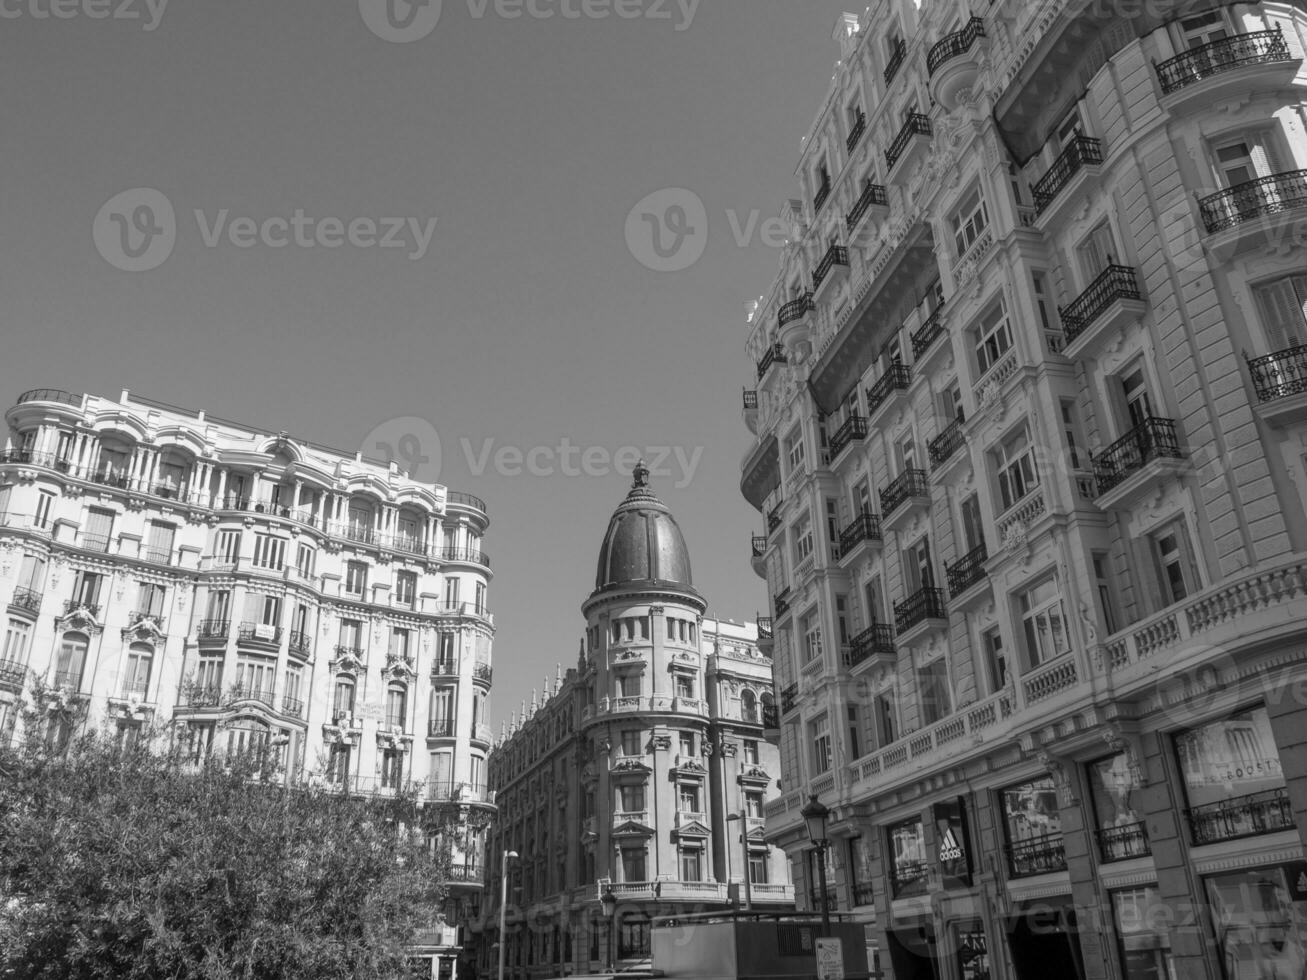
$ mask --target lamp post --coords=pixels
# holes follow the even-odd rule
[[[751,870],[749,864],[749,858],[747,824],[744,819],[745,814],[736,812],[726,816],[727,823],[738,821],[741,823],[741,837],[743,857],[743,878],[745,895],[744,909],[751,911],[752,906],[751,887]],[[727,844],[728,866],[728,876],[729,878],[730,851],[728,839]]]
[[[824,935],[830,935],[830,919],[828,903],[826,867],[826,852],[829,846],[827,835],[827,822],[830,810],[821,803],[817,795],[812,794],[808,803],[799,811],[806,825],[810,840],[816,850],[819,874],[820,904],[822,919],[822,930]]]
[[[504,850],[502,854],[501,867],[501,889],[499,918],[498,980],[504,980],[505,970],[506,944],[506,920],[508,885],[509,872],[508,867],[509,861],[519,857],[518,852],[511,850]]]
[[[615,970],[614,949],[614,936],[616,929],[616,913],[618,901],[610,883],[605,886],[605,890],[600,899],[605,917],[608,923],[607,952],[607,959],[606,970],[611,971]]]

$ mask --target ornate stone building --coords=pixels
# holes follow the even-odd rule
[[[1302,975],[1307,943],[1301,916],[1307,824],[1307,669],[1307,409],[1307,267],[1300,230],[1307,215],[1303,51],[1307,14],[1299,3],[1001,1],[985,4],[881,0],[836,24],[840,63],[800,155],[794,236],[772,285],[753,307],[748,347],[757,384],[745,393],[745,421],[755,437],[743,463],[742,493],[766,521],[752,551],[772,601],[785,795],[768,806],[767,836],[799,862],[803,901],[818,904],[816,864],[799,811],[815,793],[832,811],[828,900],[866,922],[884,969],[897,980],[1064,977],[1209,980]]]
[[[705,618],[706,601],[692,584],[689,550],[673,515],[648,486],[648,471],[640,464],[632,490],[613,515],[600,550],[595,589],[581,607],[588,626],[576,667],[558,675],[517,719],[491,755],[490,774],[501,816],[488,841],[489,896],[483,928],[497,932],[501,874],[510,875],[506,959],[515,976],[547,977],[601,970],[612,956],[620,963],[648,958],[649,922],[657,914],[727,908],[735,901],[778,911],[793,904],[785,855],[762,839],[763,807],[777,795],[778,753],[763,737],[763,719],[772,701],[772,661],[758,648],[756,627]],[[602,899],[610,890],[617,907],[611,919],[603,912]],[[494,970],[489,941],[483,967]],[[519,855],[503,866],[504,851]]]

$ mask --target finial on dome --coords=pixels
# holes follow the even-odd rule
[[[633,488],[647,488],[649,485],[650,472],[643,457],[637,464],[633,472]]]

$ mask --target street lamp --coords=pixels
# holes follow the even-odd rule
[[[606,969],[610,971],[614,970],[614,936],[616,929],[616,914],[618,899],[610,884],[605,885],[605,890],[600,899],[605,917],[608,922],[607,961]]]
[[[800,812],[805,822],[810,840],[817,853],[823,935],[830,935],[830,921],[827,890],[826,861],[826,852],[829,846],[829,840],[827,836],[827,822],[830,810],[821,803],[817,795],[813,794]]]
[[[501,898],[499,916],[498,980],[504,980],[506,949],[506,920],[508,885],[509,874],[508,867],[509,861],[519,857],[518,852],[511,850],[504,850],[502,854],[501,867]]]
[[[751,911],[752,906],[751,889],[751,870],[749,864],[749,855],[747,825],[744,821],[745,814],[736,812],[726,816],[727,823],[741,821],[741,838],[744,862],[743,875],[745,894],[745,909]],[[726,843],[727,850],[728,876],[729,879],[730,855],[729,839]],[[736,902],[738,908],[738,894]]]

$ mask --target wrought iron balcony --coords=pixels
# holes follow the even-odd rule
[[[1146,826],[1142,821],[1128,825],[1099,829],[1095,834],[1099,850],[1101,863],[1107,864],[1151,855],[1151,847],[1147,832]]]
[[[83,549],[99,553],[107,553],[110,549],[111,537],[107,535],[84,533],[80,536],[79,546]]]
[[[830,197],[832,190],[832,183],[827,175],[823,180],[814,197],[814,211],[819,211]]]
[[[1262,177],[1239,184],[1202,199],[1198,204],[1207,233],[1215,233],[1264,216],[1307,207],[1307,170],[1297,170]]]
[[[144,560],[151,563],[165,565],[171,565],[172,561],[172,552],[168,549],[147,549],[143,556]]]
[[[899,132],[885,153],[888,168],[892,169],[907,149],[913,137],[918,135],[931,136],[933,132],[929,118],[921,113],[915,112],[909,114]]]
[[[889,515],[912,497],[929,497],[929,485],[926,473],[919,469],[911,468],[906,470],[880,492],[883,515]]]
[[[87,602],[77,599],[65,600],[63,607],[65,616],[80,609],[86,610],[92,617],[99,618],[101,609],[101,605],[98,603]]]
[[[963,427],[964,419],[959,417],[955,419],[928,443],[928,454],[933,470],[939,469],[966,441],[966,435]]]
[[[1099,496],[1107,493],[1154,460],[1163,458],[1180,459],[1186,458],[1179,445],[1173,419],[1149,418],[1129,432],[1092,461]]]
[[[781,525],[782,521],[780,515],[780,511],[782,504],[778,503],[769,513],[767,522],[768,526],[768,534],[774,533]]]
[[[837,266],[849,267],[849,256],[847,247],[833,243],[813,273],[813,292],[817,291],[830,273]]]
[[[1224,38],[1186,51],[1156,66],[1163,94],[1169,94],[1203,79],[1247,65],[1286,61],[1292,57],[1279,26],[1273,30],[1246,33]]]
[[[10,607],[33,613],[39,613],[43,599],[43,594],[36,590],[21,587],[15,589],[10,602]]]
[[[58,389],[33,389],[20,394],[17,400],[17,405],[35,401],[63,404],[80,407],[82,402],[82,396]]]
[[[223,619],[211,619],[200,621],[197,626],[197,640],[224,640],[228,637],[230,628],[230,621]]]
[[[875,623],[858,634],[852,639],[847,657],[846,667],[855,667],[876,655],[893,656],[896,652],[893,627],[887,623]]]
[[[826,908],[829,912],[838,910],[838,889],[833,886],[828,886],[825,892]],[[815,911],[822,909],[822,890],[813,887],[809,892],[810,909]]]
[[[259,643],[279,645],[283,634],[282,627],[266,624],[260,624],[251,622],[241,623],[238,629],[238,640],[242,642]]]
[[[787,588],[773,597],[775,616],[779,618],[785,615],[790,610],[790,604],[788,599],[789,589]]]
[[[759,558],[765,555],[767,543],[767,537],[754,534],[751,538],[751,552],[753,558]]]
[[[757,375],[760,380],[772,365],[777,363],[784,364],[788,360],[785,348],[782,344],[777,343],[768,348],[757,364]]]
[[[892,887],[894,898],[901,898],[926,894],[929,875],[927,865],[923,862],[911,862],[906,861],[893,863]]]
[[[475,663],[473,670],[473,679],[490,685],[493,681],[493,669],[491,665],[486,663]]]
[[[1048,834],[1007,845],[1010,872],[1012,878],[1022,878],[1064,871],[1067,867],[1064,839],[1061,834]]]
[[[452,659],[443,659],[439,658],[433,661],[431,670],[432,676],[455,676],[459,674],[459,669],[457,661]]]
[[[231,689],[230,694],[231,700],[236,701],[246,700],[251,701],[257,701],[274,708],[276,701],[273,691],[254,687],[250,685],[236,684]]]
[[[930,348],[937,339],[944,335],[943,318],[944,308],[942,303],[930,316],[912,335],[911,340],[914,360],[919,360]]]
[[[872,906],[874,903],[874,885],[869,882],[855,882],[852,889],[854,903],[855,907],[861,907]]]
[[[285,715],[302,719],[304,711],[304,702],[299,699],[287,696],[282,698],[282,713]]]
[[[756,390],[746,390],[743,391],[743,410],[748,411],[756,411],[758,408],[758,394]]]
[[[896,360],[889,368],[866,392],[868,403],[868,416],[873,415],[895,391],[908,389],[911,382],[911,369]]]
[[[778,327],[782,328],[792,322],[800,320],[809,313],[815,310],[814,298],[812,292],[806,292],[801,296],[783,305],[778,312]],[[777,345],[783,350],[782,345]]]
[[[860,441],[866,438],[868,431],[868,421],[866,417],[858,415],[852,415],[842,424],[830,438],[829,450],[832,460],[855,441]]]
[[[874,183],[868,179],[859,198],[846,218],[846,227],[850,231],[857,227],[869,209],[874,205],[888,207],[887,195],[885,187]]]
[[[1249,370],[1257,396],[1261,403],[1307,392],[1307,345],[1300,345],[1248,361]]]
[[[221,702],[222,697],[220,688],[216,684],[212,686],[197,686],[190,690],[187,697],[188,706],[197,708],[218,706]]]
[[[798,687],[797,683],[792,683],[780,691],[780,709],[782,713],[787,713],[793,710],[797,706],[798,696]]]
[[[773,621],[771,617],[757,617],[756,622],[758,633],[758,638],[761,640],[773,638]]]
[[[438,718],[429,720],[428,727],[428,737],[443,738],[453,737],[455,734],[456,727],[454,718]]]
[[[763,705],[761,710],[762,714],[762,725],[765,730],[777,731],[780,727],[780,713],[778,709],[775,705]]]
[[[859,514],[855,520],[841,531],[839,545],[841,554],[848,554],[862,542],[867,541],[882,541],[882,529],[879,516],[868,511]]]
[[[906,55],[906,50],[907,46],[905,41],[899,40],[892,53],[883,74],[884,80],[887,86],[895,76],[903,63]]]
[[[447,494],[447,504],[454,505],[474,510],[484,514],[488,514],[487,504],[480,498],[471,494],[449,490]]]
[[[1033,185],[1032,190],[1037,213],[1042,214],[1058,195],[1086,165],[1097,165],[1102,163],[1101,141],[1078,134],[1056,159],[1046,173]]]
[[[853,151],[860,141],[866,130],[867,120],[865,111],[859,107],[854,124],[846,140],[846,148],[849,153]]]
[[[1193,845],[1198,846],[1295,829],[1292,806],[1285,787],[1189,808],[1186,812]]]
[[[934,45],[927,54],[927,69],[930,76],[934,75],[938,68],[946,62],[968,52],[978,39],[986,36],[982,17],[973,16],[962,29],[946,36]]]
[[[987,575],[984,564],[988,557],[987,546],[983,543],[950,565],[945,566],[950,596],[956,597],[984,579]]]
[[[0,664],[0,683],[12,687],[21,687],[25,679],[27,668],[25,664],[12,660],[2,660]]]
[[[920,589],[903,600],[894,604],[896,633],[901,635],[930,619],[947,619],[947,603],[944,590],[929,585]]]
[[[440,557],[442,561],[454,563],[473,564],[488,568],[490,567],[490,561],[488,555],[484,552],[476,549],[460,548],[446,548],[441,550]]]
[[[82,679],[82,675],[80,671],[57,671],[54,676],[54,682],[53,686],[58,689],[65,689],[74,692],[79,692],[81,687]]]
[[[1141,300],[1135,269],[1127,266],[1111,264],[1068,306],[1059,308],[1059,313],[1064,327],[1067,343],[1071,344],[1117,300]]]
[[[311,652],[312,644],[312,637],[311,633],[293,630],[289,633],[289,650],[303,654],[307,654]]]

